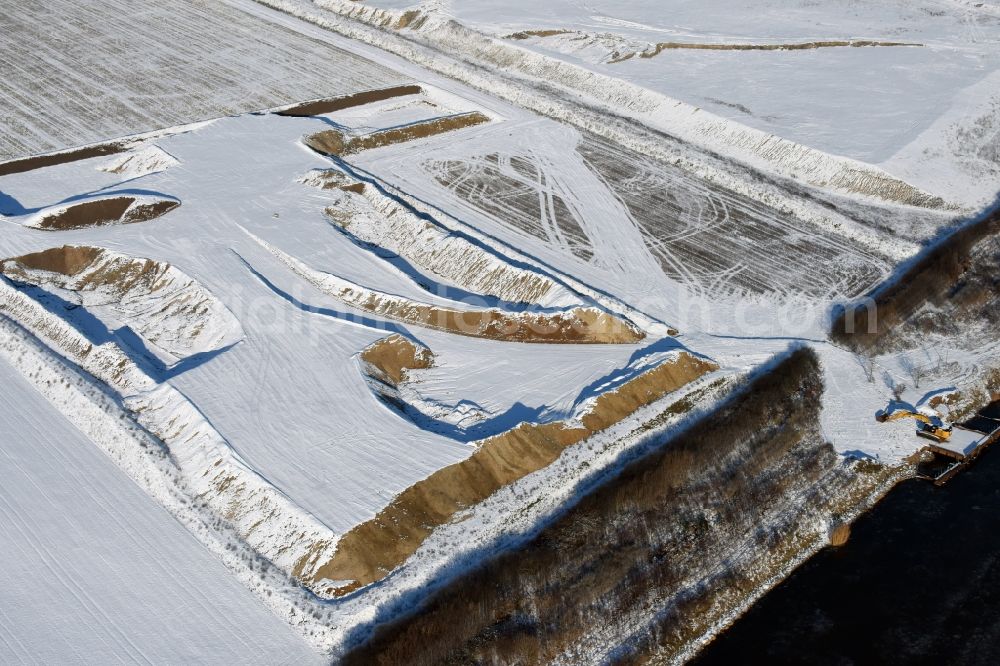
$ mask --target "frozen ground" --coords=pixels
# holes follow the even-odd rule
[[[247,234],[251,232],[311,266],[377,289],[415,299],[448,300],[429,294],[376,255],[356,247],[322,215],[332,196],[296,181],[310,170],[330,163],[299,145],[299,137],[325,127],[321,119],[253,116],[221,120],[204,129],[157,142],[182,165],[129,182],[124,186],[174,194],[183,204],[163,218],[141,224],[45,234],[10,225],[0,244],[4,258],[61,244],[94,245],[170,263],[187,272],[235,313],[246,334],[241,342],[208,363],[194,366],[171,379],[250,464],[338,533],[371,515],[395,494],[440,467],[468,456],[468,446],[421,430],[381,406],[369,390],[352,357],[369,344],[398,328],[396,324],[355,315],[299,278]],[[598,346],[554,348],[470,340],[414,328],[411,333],[438,353],[438,364],[427,384],[428,397],[448,404],[468,399],[499,415],[522,403],[526,410],[558,411],[567,408],[580,389],[623,364],[635,349]],[[106,157],[75,164],[83,188]],[[523,367],[538,367],[541,361],[547,369],[512,382]],[[15,199],[21,190],[15,185],[4,189]],[[372,427],[373,414],[381,416],[379,428]],[[23,175],[10,178],[12,183],[25,182]],[[499,352],[508,362],[495,363]]]
[[[5,100],[0,120],[0,160],[67,148],[191,122],[382,86],[403,81],[399,75],[296,31],[256,18],[225,2],[170,0],[139,4],[117,0],[99,0],[83,3],[48,0],[30,3],[4,3],[0,8],[0,96]]]
[[[664,131],[813,184],[831,185],[844,178],[856,189],[854,169],[891,176],[962,207],[980,208],[994,193],[983,181],[995,181],[998,174],[997,84],[1000,11],[994,4],[927,0],[917,3],[888,0],[861,5],[845,1],[819,4],[794,0],[761,3],[712,1],[628,2],[483,3],[476,0],[445,2],[434,0],[407,6],[426,13],[426,23],[407,22],[395,31],[451,54],[462,54],[566,88]],[[404,2],[313,0],[312,6],[391,29],[396,19],[364,7],[384,8],[391,17],[402,16]],[[308,15],[304,0],[260,0]],[[861,186],[871,195],[886,196],[886,188]],[[821,48],[771,48],[783,45]]]
[[[0,501],[0,645],[0,661],[7,663],[131,663],[230,662],[269,664],[321,663],[316,654],[281,620],[261,604],[175,519],[155,503],[84,435],[61,416],[17,371],[0,359]]]
[[[606,38],[605,44],[574,34],[525,40],[534,48],[554,52],[738,121],[820,149],[874,163],[888,159],[916,137],[955,104],[956,94],[989,76],[1000,64],[996,41],[1000,35],[1000,12],[957,2],[884,0],[861,4],[844,0],[818,4],[799,0],[773,0],[767,3],[692,0],[615,2],[563,0],[547,3],[489,3],[476,0],[457,0],[445,6],[458,20],[502,36],[525,30],[563,29]],[[678,50],[612,64],[606,62],[611,52],[663,42],[703,44],[783,44],[832,40],[875,40],[924,44],[913,48],[835,48],[804,51],[713,52]]]
[[[835,209],[811,190],[777,182],[725,159],[661,137],[651,142],[677,159],[661,162],[640,129],[612,122],[584,131],[421,68],[418,64],[250,3],[236,23],[277,35],[268,49],[306,49],[315,62],[252,49],[269,66],[263,79],[299,87],[256,90],[262,75],[231,74],[262,95],[240,97],[240,106],[186,106],[157,117],[186,123],[210,115],[415,81],[422,91],[317,117],[252,114],[223,118],[149,141],[124,155],[101,157],[0,177],[0,260],[65,245],[93,246],[172,265],[223,304],[240,326],[226,326],[225,344],[198,347],[169,367],[151,365],[147,353],[156,333],[141,326],[158,307],[134,313],[43,285],[51,293],[0,277],[0,310],[20,320],[55,351],[99,377],[116,400],[102,416],[111,423],[136,421],[163,440],[187,490],[206,499],[196,510],[235,523],[239,557],[256,551],[293,579],[334,550],[345,533],[380,514],[403,490],[474,454],[474,442],[527,422],[575,421],[607,388],[634,376],[641,362],[684,346],[721,367],[575,447],[549,466],[521,479],[436,532],[395,574],[349,597],[320,602],[265,567],[236,573],[319,650],[338,650],[350,629],[446,572],[529,530],[652,435],[666,434],[683,419],[676,414],[646,433],[642,428],[672,401],[695,395],[695,411],[711,409],[727,383],[760,368],[791,345],[810,344],[821,354],[827,388],[821,426],[839,452],[897,463],[921,447],[909,423],[878,425],[873,418],[912,369],[912,360],[897,354],[866,361],[825,341],[829,307],[867,291],[920,246],[905,234],[887,232],[885,220],[902,220],[923,237],[951,216],[843,194]],[[535,345],[460,336],[421,326],[318,287],[323,273],[407,305],[467,309],[490,306],[520,315],[532,304],[506,302],[498,295],[525,274],[557,286],[543,307],[580,305],[627,318],[647,337],[635,345]],[[861,29],[883,14],[851,14],[830,36],[799,12],[772,12],[782,20],[740,23],[730,14],[682,5],[666,24],[636,26],[633,20],[653,11],[644,4],[590,8],[567,3],[550,6],[561,18],[635,35],[688,28],[687,38],[711,39],[766,39],[874,37]],[[389,333],[398,333],[431,349],[436,363],[411,375],[405,393],[448,424],[475,413],[477,428],[435,428],[378,399],[356,355]],[[181,206],[147,222],[52,232],[28,226],[44,212],[114,193],[174,198]],[[486,124],[359,152],[340,161],[308,150],[301,138],[333,128],[353,137],[470,110],[486,114]],[[448,230],[438,236],[479,248],[435,272],[430,237],[395,253],[359,242],[332,222],[338,214],[363,232],[388,228],[384,208],[359,204],[361,197],[394,203],[393,219]],[[814,118],[820,138],[899,148],[922,133],[924,109],[908,109],[864,120],[878,126],[873,134]],[[971,383],[993,352],[986,346],[970,350],[929,349],[922,390],[912,386],[902,397],[916,404],[928,390]],[[546,7],[489,7],[457,2],[432,5],[492,31],[546,27]],[[956,37],[956,12],[971,12],[987,31],[991,9],[950,2],[938,35],[902,5],[879,6],[916,33],[883,37],[928,40]],[[40,436],[28,423],[46,422],[45,403],[19,380],[3,383],[9,421]],[[127,115],[98,118],[80,140],[108,139],[137,129]],[[749,53],[750,58],[869,58],[890,50]],[[39,389],[65,397],[57,374],[25,362],[20,367]],[[657,66],[687,52],[670,50],[650,59],[608,63],[579,60],[586,67]],[[233,4],[150,9],[195,21],[184,12],[236,12]],[[187,313],[192,331],[211,330],[221,310]],[[28,489],[12,498],[43,514],[29,499],[42,489],[27,476],[10,482]],[[492,293],[478,293],[485,266],[507,270]],[[246,648],[277,633],[248,619]],[[140,465],[125,468],[159,502],[165,501]],[[338,190],[338,177],[364,181],[363,193]],[[245,612],[259,603],[245,593],[227,602]],[[92,425],[81,410],[62,406],[78,428]],[[130,486],[143,510],[171,519]],[[607,138],[608,127],[637,139],[626,145]],[[950,363],[931,366],[937,351],[948,354]],[[228,30],[227,39],[242,40],[252,33]],[[50,447],[82,439],[71,432]],[[956,66],[948,46],[941,67]],[[343,580],[314,585],[320,594]],[[70,556],[51,548],[53,562]],[[191,647],[156,643],[155,650]],[[693,26],[695,15],[716,21]],[[110,652],[134,648],[112,642]],[[79,121],[87,112],[63,111]],[[989,145],[978,135],[968,145]],[[27,532],[16,543],[34,543]]]

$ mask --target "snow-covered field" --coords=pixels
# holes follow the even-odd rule
[[[0,496],[20,523],[41,525],[50,514],[86,530],[64,543],[56,528],[12,531],[0,554],[22,564],[30,548],[57,574],[44,590],[28,590],[29,569],[2,592],[30,618],[51,597],[65,598],[94,647],[48,657],[85,660],[85,649],[156,661],[232,656],[297,662],[350,645],[353,630],[533,529],[651,440],[671,434],[692,414],[708,413],[729,387],[797,344],[814,346],[826,372],[821,430],[839,453],[898,465],[922,446],[909,423],[877,424],[873,415],[895,396],[921,406],[934,390],[974,387],[995,357],[991,341],[958,347],[939,339],[919,350],[867,359],[828,341],[829,311],[886,281],[933,234],[996,190],[996,131],[990,111],[1000,9],[963,2],[830,6],[778,1],[769,13],[724,3],[528,3],[431,2],[416,23],[402,3],[287,0],[161,3],[137,15],[108,0],[85,6],[79,20],[105,26],[80,54],[60,49],[80,27],[69,5],[0,10],[8,41],[40,39],[81,86],[116,85],[92,94],[107,103],[75,108],[61,86],[28,71],[0,82],[15,98],[0,155],[17,156],[161,129],[122,152],[0,176],[0,402],[0,454],[20,460],[36,449],[46,455],[8,470]],[[557,433],[571,444],[537,469],[522,454],[500,464],[501,489],[468,506],[446,477],[517,428]],[[716,50],[671,48],[614,62],[600,49],[662,43],[762,44],[858,39],[922,43],[918,46],[833,46],[796,50]],[[390,389],[360,354],[393,333],[428,353],[431,363],[407,365]],[[315,117],[243,112],[400,85],[420,86]],[[199,608],[212,596],[234,611],[202,620],[200,611],[178,620],[179,644],[148,630],[141,618],[187,604]],[[0,614],[0,648],[25,661],[42,649],[40,627]],[[108,542],[75,558],[101,512],[158,526]],[[171,204],[149,219],[79,213],[87,204],[124,198]],[[122,566],[120,592],[97,604],[105,559]],[[132,65],[168,56],[174,73],[155,79]],[[414,497],[459,498],[430,517],[420,515]],[[440,22],[450,16],[496,40],[463,46],[464,29]],[[313,138],[324,132],[352,150],[332,156]],[[78,595],[59,595],[70,575],[89,579]],[[122,613],[130,618],[113,637],[101,623]],[[671,389],[645,385],[658,370],[671,376]],[[51,490],[69,478],[85,501]],[[476,114],[476,125],[450,126],[457,114]],[[497,57],[530,54],[501,71]],[[394,534],[372,546],[357,534]],[[529,30],[572,30],[561,34],[508,35]],[[3,48],[15,72],[25,58]],[[582,71],[621,83],[612,90]],[[568,74],[566,80],[531,80],[546,73]]]
[[[83,3],[50,0],[27,3],[4,3],[0,8],[0,94],[4,101],[0,121],[0,160],[21,157],[217,117],[404,82],[399,75],[296,31],[254,17],[230,3],[211,0],[168,0],[139,4],[117,0],[96,0]]]
[[[460,0],[446,4],[447,10],[463,23],[503,36],[525,31],[569,30],[564,34],[518,40],[532,48],[561,55],[754,127],[827,151],[874,163],[882,163],[919,136],[945,112],[959,104],[955,95],[990,76],[1000,64],[997,41],[1000,36],[1000,10],[948,1],[905,2],[896,0],[862,3],[837,0],[819,5],[801,0],[751,2],[675,0],[667,3],[647,0],[628,2],[558,0],[544,4],[523,2],[493,3],[476,0]],[[702,51],[690,49],[663,51],[657,56],[609,63],[613,51],[621,57],[659,43],[707,45],[781,45],[839,40],[892,42],[923,45],[911,47],[830,47],[799,51]]]
[[[237,661],[264,664],[320,663],[320,659],[283,621],[257,602],[249,591],[175,519],[147,496],[6,361],[0,359],[0,460],[0,562],[0,660],[4,663],[160,663]]]
[[[429,0],[421,3],[333,0],[260,0],[359,37],[358,28],[330,16],[344,16],[404,37],[408,44],[391,47],[399,53],[423,44],[457,59],[490,64],[506,75],[524,76],[693,143],[810,184],[896,201],[932,201],[938,196],[951,205],[974,210],[992,199],[997,172],[997,91],[1000,9],[994,4],[944,0],[816,3],[788,0],[761,5],[755,2],[615,2],[495,3]],[[462,79],[489,88],[475,73],[463,73]],[[361,37],[384,46],[392,39],[382,35]],[[555,113],[551,105],[533,107],[545,113]],[[429,59],[427,66],[455,69]]]

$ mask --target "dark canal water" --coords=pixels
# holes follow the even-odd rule
[[[855,524],[850,541],[844,547],[822,551],[756,604],[741,620],[704,650],[695,663],[703,666],[721,664],[1000,664],[1000,442],[942,488],[921,480],[905,481]]]

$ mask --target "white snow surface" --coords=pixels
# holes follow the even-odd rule
[[[41,287],[47,295],[54,295],[66,303],[84,307],[100,321],[87,328],[86,334],[96,337],[110,336],[125,330],[133,332],[153,348],[147,350],[167,366],[200,354],[211,354],[238,343],[243,338],[239,323],[230,311],[195,281],[174,266],[158,264],[149,272],[149,277],[124,290],[114,285],[102,282],[90,283],[94,276],[114,272],[138,273],[150,266],[148,259],[103,250],[90,266],[71,276],[44,270],[24,269],[16,261],[3,266],[20,281]]]
[[[158,172],[179,164],[177,160],[155,145],[151,145],[126,152],[109,159],[98,168],[102,171],[117,174],[124,180],[136,178]]]
[[[612,112],[633,116],[659,129],[755,165],[820,186],[850,191],[862,180],[895,177],[958,206],[974,210],[991,199],[998,177],[996,87],[987,83],[1000,66],[1000,12],[993,4],[942,0],[814,3],[801,0],[773,0],[767,3],[687,0],[611,2],[559,1],[551,3],[486,3],[479,0],[430,1],[413,5],[432,19],[402,33],[452,54],[475,54],[500,70],[513,69],[597,101]],[[333,12],[375,25],[392,25],[401,13],[400,2],[313,0],[312,12],[299,0],[259,0],[325,22]],[[757,51],[666,50],[655,57],[610,61],[623,53],[650,50],[657,43],[765,45],[829,41],[890,41],[914,46]],[[506,37],[521,30],[554,30],[568,33],[513,40]],[[983,155],[957,145],[971,141]]]
[[[265,607],[183,526],[150,499],[133,481],[0,357],[0,507],[0,634],[0,663],[213,663],[294,664],[321,663],[319,657],[278,617]]]
[[[0,5],[0,96],[5,102],[0,121],[0,161],[172,126],[323,97],[340,95],[403,82],[400,77],[301,32],[265,20],[241,10],[238,2],[169,0],[138,4],[124,0],[91,0],[84,2],[56,0],[32,3],[6,2]]]
[[[602,63],[600,48],[580,49],[581,34],[531,40],[532,48],[559,54],[738,121],[820,149],[873,163],[883,162],[912,141],[953,105],[956,94],[980,81],[999,67],[1000,14],[987,8],[941,0],[854,2],[844,0],[816,3],[803,0],[736,1],[726,0],[631,0],[627,2],[562,0],[544,3],[455,0],[447,4],[447,12],[462,22],[500,36],[521,30],[566,29],[592,35],[613,36],[626,43],[775,44],[830,40],[873,40],[924,44],[924,48],[853,48],[810,51],[704,52],[681,50],[615,64]]]
[[[335,653],[352,628],[524,534],[641,446],[679,426],[675,419],[646,434],[634,429],[664,406],[656,403],[564,454],[556,463],[508,487],[433,535],[397,574],[347,599],[322,602],[299,595],[275,569],[288,574],[313,543],[329,554],[341,534],[375,515],[403,489],[471,453],[467,441],[420,425],[377,400],[355,358],[362,348],[397,332],[433,350],[434,367],[415,373],[405,390],[424,411],[444,423],[461,424],[470,416],[499,430],[529,421],[570,417],[612,377],[686,347],[719,363],[721,369],[667,399],[751,372],[791,346],[808,343],[819,352],[826,375],[822,429],[839,452],[897,462],[921,447],[911,424],[874,422],[914,362],[901,354],[877,358],[871,382],[859,358],[826,342],[826,316],[833,301],[858,296],[833,289],[819,296],[805,288],[826,265],[819,259],[779,289],[748,292],[739,286],[742,264],[719,274],[723,289],[704,290],[683,266],[682,241],[717,224],[734,224],[748,263],[755,261],[754,233],[780,218],[786,246],[807,253],[818,238],[839,238],[846,251],[869,260],[879,278],[917,246],[791,197],[774,185],[682,156],[685,172],[747,196],[747,207],[676,180],[678,198],[695,202],[692,227],[654,242],[621,197],[577,152],[581,131],[422,69],[412,62],[246,2],[251,15],[314,39],[369,59],[362,66],[381,73],[368,87],[416,79],[429,94],[371,104],[317,119],[251,115],[224,118],[143,144],[137,159],[98,158],[0,178],[0,259],[67,244],[89,245],[169,263],[232,314],[240,329],[224,326],[226,345],[210,344],[174,371],[148,372],[133,362],[137,351],[121,338],[93,344],[64,309],[43,306],[5,280],[0,285],[0,311],[37,335],[41,344],[1,329],[4,355],[87,436],[46,416],[51,409],[0,360],[2,423],[39,440],[38,423],[68,431],[59,441],[43,442],[47,456],[76,455],[84,466],[107,462],[97,453],[85,460],[77,449],[91,438],[156,500],[151,502],[128,485],[137,509],[177,527],[154,503],[163,504],[254,593],[320,650]],[[336,125],[363,132],[472,108],[489,114],[494,123],[351,156],[349,168],[466,239],[564,286],[554,304],[566,305],[574,295],[627,317],[649,336],[638,345],[528,345],[467,338],[386,321],[329,297],[266,248],[273,246],[306,267],[404,300],[450,303],[449,293],[429,293],[417,281],[421,266],[403,268],[391,251],[361,248],[332,225],[322,212],[344,198],[302,182],[313,170],[345,167],[306,149],[300,138]],[[691,26],[685,40],[873,37],[871,13],[844,20],[809,24],[804,3],[774,3],[773,20],[740,21],[740,12],[697,10],[697,2],[672,15],[648,3],[617,3],[490,6],[457,2],[433,4],[436,11],[496,32],[545,26],[549,8],[578,29],[599,26],[632,35],[675,30],[696,15],[717,21]],[[425,167],[428,160],[478,158],[497,151],[536,157],[559,195],[568,201],[593,256],[581,258],[557,232],[545,239],[523,232],[452,195]],[[879,160],[925,141],[919,153],[943,148],[958,119],[940,111],[934,119],[880,111],[874,136],[859,119],[845,114],[843,126],[800,109],[765,131],[821,124],[820,141],[860,136],[834,152]],[[40,209],[131,190],[180,200],[182,206],[149,223],[44,233],[23,225]],[[918,405],[927,393],[970,383],[995,349],[955,350],[937,344],[922,351],[929,371],[902,398]],[[225,658],[261,641],[294,661],[307,660],[299,644],[283,645],[286,629],[272,630],[260,616],[205,619],[198,628],[241,641]],[[764,53],[770,59],[803,57],[843,81],[854,67],[888,66],[880,48],[856,52]],[[252,615],[256,604],[203,552],[205,582],[193,582]],[[149,584],[153,590],[175,586],[165,553],[198,563],[179,536],[151,556],[135,555],[165,576]],[[112,396],[75,384],[64,390],[66,366],[40,344],[107,383]],[[235,554],[197,520],[225,516],[243,548]],[[172,456],[169,463],[136,443],[155,441],[146,433],[132,431],[122,407],[137,411],[141,427],[159,436]],[[179,660],[183,649],[136,628],[155,660]],[[949,1],[941,11],[967,13],[989,34],[991,7]],[[1,499],[26,503],[41,490],[30,475],[53,473],[42,464],[12,482],[27,491]],[[948,41],[958,29],[952,24],[936,33],[927,26],[883,38]],[[15,541],[22,546],[45,538],[52,563],[73,556],[68,544],[23,532]],[[126,477],[108,464],[91,481],[120,497]],[[917,182],[927,174],[912,156],[892,167]],[[670,58],[718,57],[670,51],[640,64],[665,67]],[[177,503],[172,484],[205,500],[195,508]],[[882,1],[874,11],[915,17],[906,6]],[[678,271],[671,276],[651,249],[664,247]],[[107,614],[134,613],[123,592]],[[118,656],[135,648],[116,636],[107,647]],[[247,565],[238,555],[263,554],[269,566]],[[10,588],[18,604],[29,604],[23,581]],[[13,455],[29,444],[3,442],[0,455]],[[696,413],[708,413],[720,395],[709,392]],[[186,603],[177,590],[150,604]],[[955,51],[943,45],[942,69],[954,66]],[[83,525],[96,514],[83,505],[79,509]],[[671,16],[669,23],[651,25],[649,16]],[[27,650],[10,639],[0,649]],[[122,164],[122,175],[107,172],[108,164]],[[670,339],[665,321],[682,331]],[[78,565],[97,566],[98,553]],[[590,67],[624,67],[580,60]],[[280,1],[297,9],[312,3]],[[875,58],[857,64],[836,59]]]

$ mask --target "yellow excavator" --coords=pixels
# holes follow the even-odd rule
[[[952,426],[944,423],[940,418],[908,410],[896,410],[891,413],[880,412],[876,415],[876,419],[879,423],[883,423],[911,417],[917,421],[917,434],[939,442],[946,442],[950,440],[952,432]]]

